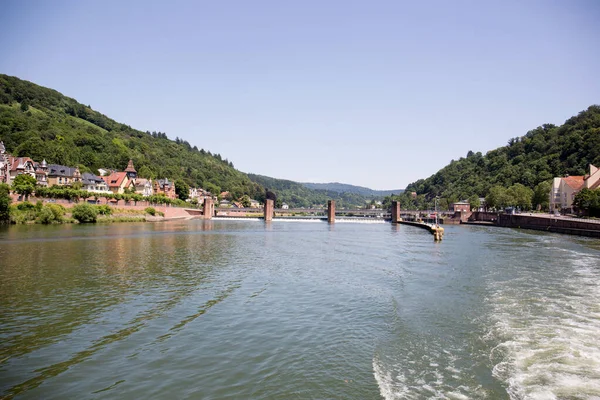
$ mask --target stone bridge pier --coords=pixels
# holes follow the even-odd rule
[[[400,212],[400,203],[397,201],[392,201],[392,206],[391,213],[392,223],[398,223],[401,221]]]
[[[328,200],[328,208],[327,217],[328,223],[334,223],[335,221],[335,201],[333,200]]]
[[[272,221],[274,213],[274,202],[272,199],[268,199],[265,201],[264,210],[264,218],[265,222],[267,222]]]
[[[204,200],[203,209],[203,218],[206,219],[211,219],[214,213],[214,206],[213,199],[211,198],[207,198]]]

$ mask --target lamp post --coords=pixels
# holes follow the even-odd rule
[[[438,226],[438,217],[437,206],[439,198],[439,196],[436,196],[434,200],[434,209],[435,221],[435,225]]]

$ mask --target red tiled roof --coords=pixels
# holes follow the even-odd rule
[[[10,169],[12,171],[16,171],[18,166],[21,164],[25,165],[24,164],[29,161],[33,164],[33,160],[31,158],[27,157],[11,157],[13,156],[9,157],[9,163],[11,164]]]
[[[582,176],[570,176],[563,178],[564,182],[573,189],[575,190],[579,190],[583,187],[584,183],[584,177]]]
[[[110,175],[102,177],[107,184],[109,188],[114,187],[120,187],[124,179],[126,178],[127,174],[124,172],[114,172],[110,174]]]

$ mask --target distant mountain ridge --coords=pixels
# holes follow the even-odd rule
[[[300,183],[304,186],[311,189],[321,190],[325,190],[333,192],[342,193],[352,193],[359,194],[363,196],[374,197],[388,196],[392,194],[399,194],[404,192],[404,189],[384,190],[376,190],[365,187],[335,182],[329,183],[310,183],[306,182],[304,183]]]

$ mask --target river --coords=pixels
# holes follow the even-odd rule
[[[448,226],[442,243],[435,243],[430,233],[414,227],[377,223],[282,222],[195,220],[158,223],[0,227],[0,397],[30,399],[88,398],[93,399],[187,398],[205,399],[600,399],[600,245],[599,240],[492,227]]]

